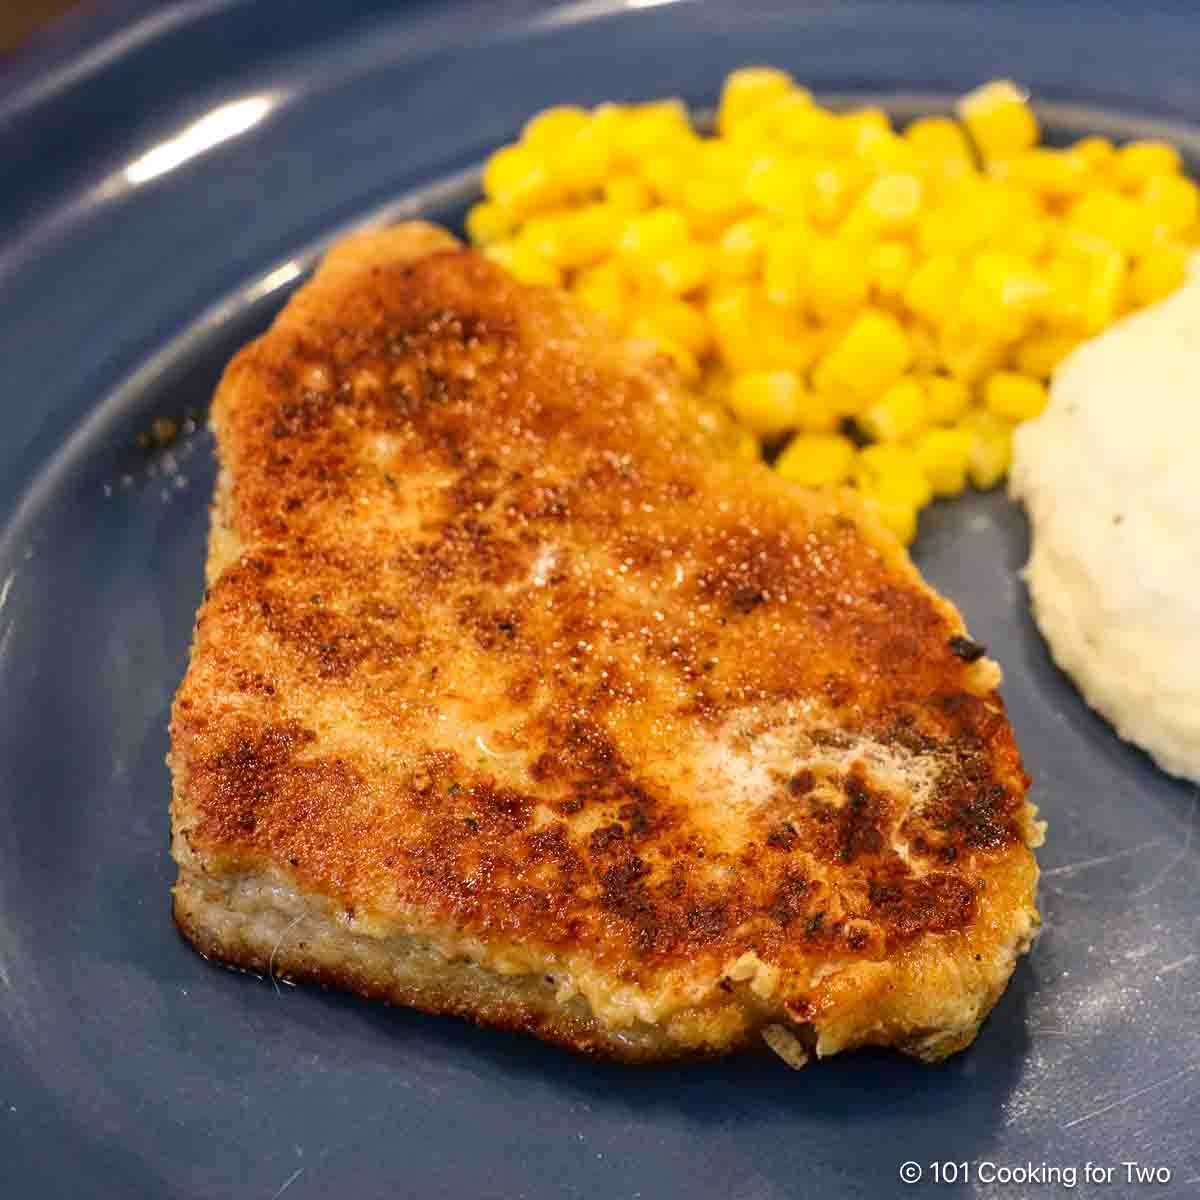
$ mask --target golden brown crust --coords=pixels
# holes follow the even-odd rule
[[[798,1020],[820,1012],[838,988],[827,964],[888,963],[926,953],[1000,954],[1006,970],[1032,919],[1034,826],[1019,756],[985,663],[974,662],[955,609],[923,585],[900,548],[846,498],[806,494],[731,456],[732,431],[663,372],[548,293],[520,287],[482,259],[423,227],[410,227],[343,246],[265,336],[234,359],[213,404],[222,462],[207,594],[172,724],[177,850],[216,872],[276,868],[371,928],[398,922],[452,929],[479,946],[593,967],[642,996],[664,997],[684,975],[719,986],[740,955],[767,966],[776,999]],[[1004,921],[981,930],[980,894],[1007,876],[1026,879]]]

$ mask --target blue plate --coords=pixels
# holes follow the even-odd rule
[[[975,496],[928,513],[915,555],[1007,668],[1006,698],[1051,832],[1043,859],[1045,932],[970,1052],[935,1070],[884,1053],[846,1057],[793,1074],[766,1059],[637,1070],[588,1063],[530,1041],[307,989],[284,989],[209,967],[176,937],[168,913],[166,710],[184,665],[201,578],[212,456],[201,415],[224,361],[269,321],[332,233],[381,210],[458,221],[472,189],[460,173],[547,103],[679,94],[703,106],[732,66],[775,61],[825,93],[869,93],[930,105],[1000,73],[1031,85],[1058,131],[1128,132],[1156,119],[1196,154],[1200,23],[1189,3],[669,3],[653,0],[442,4],[196,1],[171,5],[111,4],[58,29],[0,71],[0,884],[0,1193],[15,1197],[566,1197],[879,1197],[902,1191],[900,1165],[911,1160],[937,1195],[1063,1195],[1073,1167],[1079,1194],[1131,1195],[1123,1161],[1171,1174],[1150,1195],[1195,1195],[1200,1178],[1200,851],[1197,790],[1166,778],[1093,716],[1046,658],[1017,573],[1027,551],[1023,518],[999,495]],[[160,415],[184,422],[184,437],[167,451],[139,450],[136,439]],[[1084,1186],[1087,1162],[1113,1170],[1109,1187]],[[1041,1172],[1006,1186],[1002,1170]]]

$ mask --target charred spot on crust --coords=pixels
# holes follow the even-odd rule
[[[772,848],[786,851],[794,849],[800,841],[795,827],[789,822],[783,822],[770,830],[767,837],[767,845]]]
[[[870,885],[870,901],[873,912],[901,937],[911,936],[920,932],[946,932],[967,927],[973,921],[976,905],[976,894],[970,884],[959,876],[941,873],[932,873],[922,877],[901,876],[891,880],[873,880]]]
[[[967,663],[973,663],[984,657],[986,653],[986,647],[971,639],[961,635],[954,635],[948,639],[949,648],[954,655]]]

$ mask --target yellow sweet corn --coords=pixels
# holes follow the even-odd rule
[[[747,279],[756,274],[763,257],[770,227],[770,221],[760,214],[748,217],[731,224],[724,232],[717,244],[712,266],[714,275],[728,279]]]
[[[655,298],[632,318],[629,330],[636,336],[655,337],[673,342],[696,356],[702,356],[710,349],[712,338],[708,323],[703,314],[693,305],[678,299]]]
[[[1014,422],[1030,419],[1039,415],[1045,407],[1047,400],[1046,387],[1040,380],[1017,372],[997,371],[987,377],[984,386],[984,402],[988,411],[994,415]]]
[[[1182,284],[1187,274],[1188,251],[1180,244],[1169,242],[1163,242],[1150,247],[1135,265],[1129,279],[1130,291],[1134,302],[1139,305],[1148,305],[1168,295]]]
[[[908,337],[896,318],[882,311],[868,309],[855,319],[842,337],[824,357],[819,368],[836,388],[843,388],[864,403],[868,403],[907,370],[912,360],[912,350]]]
[[[909,243],[898,240],[884,240],[871,247],[867,260],[867,273],[871,285],[880,296],[891,298],[901,296],[914,268],[914,251]]]
[[[487,257],[501,266],[520,282],[540,286],[558,286],[562,280],[561,272],[555,264],[519,239],[515,241],[496,242],[485,248],[484,252]]]
[[[797,224],[789,224],[767,235],[763,267],[763,286],[768,299],[776,304],[795,307],[801,304],[808,284],[809,268],[808,259],[813,236],[808,227]]]
[[[1176,175],[1155,175],[1146,180],[1140,194],[1140,203],[1147,210],[1156,229],[1160,228],[1169,235],[1177,236],[1194,227],[1200,214],[1200,189],[1190,180]]]
[[[783,370],[744,373],[735,377],[729,387],[728,402],[733,412],[744,425],[762,437],[775,437],[798,426],[804,401],[803,383],[795,372]]]
[[[916,451],[910,447],[890,444],[874,444],[861,449],[855,465],[855,475],[860,487],[877,495],[889,495],[908,502],[917,510],[929,503],[933,495],[933,489]]]
[[[970,172],[974,166],[974,158],[969,141],[960,123],[945,117],[926,117],[914,120],[905,129],[904,136],[913,148],[918,158],[935,178],[957,178]]]
[[[804,481],[853,483],[900,537],[911,539],[919,511],[933,496],[998,484],[1009,466],[1012,426],[1042,410],[1051,373],[1075,346],[1133,308],[1152,303],[1179,287],[1200,238],[1200,193],[1173,147],[1150,140],[1119,146],[1102,137],[1082,138],[1063,150],[1040,145],[1037,119],[1022,93],[1009,81],[993,81],[962,98],[955,117],[920,117],[898,133],[882,109],[830,112],[785,73],[766,66],[732,73],[722,92],[715,137],[700,136],[679,101],[583,108],[563,104],[531,118],[517,143],[499,149],[484,166],[483,199],[465,218],[468,238],[521,281],[568,287],[583,306],[605,315],[620,330],[651,341],[709,397],[729,407],[749,429],[744,446],[797,431],[778,468]],[[868,445],[860,452],[841,433],[846,420]]]
[[[791,76],[781,70],[764,66],[742,68],[731,73],[726,79],[721,95],[717,118],[717,128],[723,134],[729,134],[740,122],[790,92],[794,86]]]
[[[485,195],[502,207],[517,215],[527,214],[557,199],[559,189],[552,177],[547,162],[530,148],[523,145],[513,145],[498,150],[492,155],[484,169],[482,182]]]
[[[878,399],[856,418],[857,426],[871,439],[880,442],[895,442],[908,440],[927,424],[929,415],[925,391],[920,381],[912,375],[906,375],[889,386]]]
[[[925,432],[915,442],[914,449],[918,460],[936,496],[947,497],[959,494],[965,489],[974,441],[973,433],[959,429],[933,429]]]
[[[1022,341],[1015,352],[1014,363],[1018,370],[1027,375],[1042,379],[1049,379],[1057,367],[1081,341],[1080,337],[1074,333],[1046,331],[1030,335]]]
[[[1109,189],[1099,188],[1083,194],[1072,204],[1068,214],[1068,222],[1076,229],[1103,239],[1122,252],[1133,255],[1140,254],[1147,249],[1153,238],[1154,223],[1148,211],[1131,198]]]
[[[860,201],[860,212],[865,226],[890,234],[900,233],[912,228],[920,213],[924,189],[919,177],[912,173],[888,172],[878,176],[866,189]]]
[[[1120,185],[1134,190],[1151,177],[1178,174],[1183,168],[1182,158],[1178,150],[1167,143],[1155,140],[1132,141],[1117,151],[1112,171]]]
[[[693,292],[706,282],[710,274],[712,254],[707,246],[692,242],[660,255],[648,267],[648,273],[668,295],[683,295]]]
[[[630,172],[619,172],[611,175],[604,183],[604,199],[616,209],[629,213],[639,212],[651,206],[652,197],[649,189],[639,176]]]
[[[1031,148],[1037,143],[1039,136],[1038,122],[1027,102],[1026,95],[1009,80],[997,80],[977,88],[959,101],[957,111],[984,159],[1002,157]]]
[[[578,133],[589,124],[590,114],[585,110],[576,106],[565,105],[548,108],[529,119],[522,129],[521,140],[532,148],[550,147],[560,145]]]
[[[572,284],[572,292],[586,307],[605,316],[619,325],[624,324],[630,305],[629,288],[622,272],[613,262],[607,262],[579,273]]]
[[[1090,136],[1078,140],[1072,144],[1071,149],[1083,156],[1094,172],[1102,172],[1110,168],[1116,154],[1116,148],[1108,138],[1097,136]]]
[[[1012,425],[987,411],[975,410],[964,418],[960,427],[970,433],[973,439],[968,468],[969,476],[974,487],[981,490],[987,490],[997,485],[1004,477],[1011,463],[1012,451]]]
[[[751,170],[745,184],[745,199],[758,209],[774,216],[799,218],[805,216],[809,174],[802,160],[767,156]]]
[[[925,398],[929,421],[935,424],[951,424],[959,419],[966,411],[970,405],[971,395],[970,387],[963,380],[945,375],[934,374],[927,377],[924,381]]]
[[[860,249],[840,239],[817,235],[809,243],[803,264],[805,301],[810,312],[819,319],[833,323],[862,307],[870,292],[869,266]]]
[[[483,201],[474,205],[469,211],[466,218],[466,231],[470,240],[477,245],[486,245],[506,238],[513,232],[515,225],[514,215],[495,202]]]
[[[936,326],[940,324],[956,306],[957,296],[963,281],[963,266],[960,260],[951,254],[935,254],[927,257],[916,266],[905,287],[903,294],[904,303],[911,312],[928,320]]]
[[[625,225],[617,243],[617,250],[624,257],[635,260],[649,268],[657,257],[681,249],[689,242],[690,230],[686,217],[677,209],[659,206],[631,218]]]
[[[918,520],[918,508],[900,496],[889,493],[885,494],[873,489],[864,489],[864,496],[868,509],[873,512],[885,527],[904,545],[910,544],[916,536]]]
[[[834,434],[803,434],[791,440],[776,460],[774,466],[775,471],[788,481],[810,487],[832,486],[846,482],[849,478],[855,457],[855,445],[846,437]]]

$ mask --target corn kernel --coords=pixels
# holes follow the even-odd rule
[[[887,388],[877,401],[857,417],[857,425],[868,437],[881,442],[904,441],[916,434],[927,422],[928,416],[925,393],[919,380],[910,375],[901,378]]]
[[[1009,80],[996,80],[979,87],[958,101],[957,111],[984,159],[1003,157],[1035,146],[1039,138],[1038,122],[1027,102],[1026,95]]]
[[[961,300],[961,311],[978,325],[983,333],[1001,340],[1011,340],[1020,336],[1050,293],[1050,284],[1027,258],[1002,251],[989,250],[979,253],[974,259],[969,287]]]
[[[760,464],[762,460],[759,440],[750,430],[741,430],[737,436],[734,448],[734,457],[745,463]]]
[[[904,545],[910,544],[916,536],[918,508],[902,498],[891,494],[885,495],[872,491],[864,491],[863,496],[868,508],[893,535]]]
[[[630,324],[630,332],[635,336],[646,336],[675,343],[697,356],[703,356],[711,346],[712,339],[708,323],[703,314],[694,306],[682,300],[662,298],[655,300],[640,311]]]
[[[1171,236],[1177,236],[1192,228],[1200,215],[1200,190],[1192,181],[1181,176],[1167,175],[1156,175],[1146,180],[1140,196],[1141,203],[1149,213],[1154,224]]]
[[[528,120],[521,131],[521,140],[531,147],[549,146],[560,143],[573,136],[588,124],[589,114],[583,109],[576,106],[565,105],[547,108]]]
[[[914,252],[907,242],[890,240],[880,242],[871,247],[868,256],[868,276],[871,284],[880,295],[887,297],[896,297],[901,295],[911,275],[914,265]]]
[[[696,381],[700,376],[700,366],[695,356],[686,348],[671,340],[662,338],[656,338],[657,347],[660,353],[670,360],[683,379],[690,382]]]
[[[987,410],[995,416],[1008,420],[1018,422],[1038,416],[1043,410],[1047,402],[1047,392],[1043,383],[1037,379],[1017,372],[999,371],[989,375],[984,385],[984,400]]]
[[[840,161],[833,160],[814,163],[808,175],[805,195],[808,214],[815,223],[824,226],[830,226],[843,219],[863,181],[865,171],[852,158]]]
[[[854,445],[848,438],[834,434],[802,434],[791,441],[775,461],[774,470],[788,481],[810,487],[832,486],[843,483],[849,478],[855,455]]]
[[[555,264],[539,254],[529,246],[518,241],[497,242],[485,248],[484,255],[506,270],[518,281],[529,285],[546,286],[558,286],[561,281],[561,272]]]
[[[690,237],[690,230],[685,216],[676,209],[658,206],[627,221],[616,247],[622,255],[649,263],[655,256],[674,251],[686,245]]]
[[[656,152],[666,149],[690,148],[695,140],[686,109],[680,101],[672,100],[640,105],[626,112],[620,134],[621,156],[630,162],[637,162]]]
[[[652,204],[652,196],[647,186],[638,176],[628,172],[620,172],[609,176],[604,185],[604,196],[607,203],[617,209],[630,213],[641,212]]]
[[[664,151],[649,155],[640,162],[641,176],[655,197],[664,204],[682,207],[688,183],[693,174],[693,165],[685,153],[674,151]]]
[[[564,218],[558,240],[558,250],[552,257],[561,266],[576,268],[595,263],[610,254],[622,232],[626,215],[608,204],[592,204],[577,210]]]
[[[935,254],[926,258],[916,267],[903,292],[904,303],[910,311],[936,324],[940,323],[955,307],[963,272],[960,262],[953,256],[946,254]]]
[[[1174,175],[1181,172],[1183,165],[1181,155],[1176,148],[1162,141],[1144,140],[1128,143],[1115,153],[1114,174],[1119,184],[1130,189],[1135,189],[1151,177],[1158,175]]]
[[[945,322],[938,331],[938,365],[954,378],[970,383],[999,368],[1008,356],[1008,345],[1005,341],[985,335],[975,324],[955,314]]]
[[[1082,303],[1081,315],[1084,329],[1090,333],[1097,333],[1113,321],[1118,314],[1127,275],[1127,262],[1124,255],[1114,250],[1103,250],[1092,255],[1090,259],[1086,288]]]
[[[506,238],[513,232],[515,220],[512,214],[494,202],[482,201],[471,208],[466,217],[466,231],[472,242],[478,245],[486,245]]]
[[[514,145],[501,148],[491,155],[484,167],[482,182],[485,195],[505,209],[517,214],[525,214],[552,203],[560,192],[544,160],[526,146]]]
[[[1068,222],[1076,229],[1103,239],[1122,252],[1133,255],[1142,254],[1153,238],[1153,222],[1149,214],[1131,199],[1109,189],[1094,189],[1080,196],[1072,205],[1068,214]]]
[[[733,224],[724,232],[717,246],[713,267],[714,274],[731,279],[743,279],[751,277],[758,271],[765,249],[770,223],[765,216],[758,214],[743,219]]]
[[[841,425],[841,417],[836,407],[826,397],[814,392],[806,390],[802,398],[797,427],[802,433],[827,434],[838,432]]]
[[[957,495],[965,489],[974,437],[970,432],[957,429],[934,429],[926,432],[917,439],[914,448],[922,468],[936,496],[945,497]]]
[[[1071,149],[1084,157],[1093,171],[1098,172],[1107,170],[1113,163],[1116,153],[1116,148],[1108,138],[1097,136],[1090,136],[1078,140],[1072,144]]]
[[[870,288],[867,261],[859,249],[841,239],[817,236],[812,239],[807,252],[805,287],[807,292],[806,302],[810,311],[820,319],[831,321],[843,318],[866,301]]]
[[[573,135],[542,150],[549,163],[553,178],[567,193],[589,193],[601,188],[613,165],[614,155],[612,142],[602,125],[590,120]]]
[[[626,319],[629,301],[629,289],[620,269],[610,261],[580,272],[572,286],[572,292],[587,308],[602,314],[615,323],[623,324]]]
[[[925,167],[945,177],[956,177],[973,170],[974,162],[970,144],[962,127],[958,122],[946,117],[927,117],[916,119],[907,126],[903,134]]]
[[[780,158],[766,158],[751,170],[745,185],[745,196],[748,201],[761,210],[774,215],[789,217],[802,217],[805,212],[805,194],[808,188],[809,172],[799,160]]]
[[[709,234],[720,232],[745,209],[744,203],[738,192],[725,180],[701,176],[688,181],[684,187],[682,205],[691,222],[698,232]]]
[[[861,205],[867,217],[880,229],[889,233],[901,232],[912,227],[916,220],[922,203],[923,189],[920,179],[916,175],[897,172],[889,172],[878,176],[868,187],[861,198]]]
[[[774,437],[798,426],[804,401],[803,383],[795,372],[778,370],[754,372],[737,375],[730,386],[728,400],[730,407],[739,420],[758,435],[765,437]]]
[[[950,424],[958,420],[969,407],[971,398],[970,387],[963,380],[944,375],[937,374],[929,376],[925,379],[925,390],[926,404],[929,420],[936,424]]]
[[[836,386],[843,387],[861,401],[868,403],[905,372],[912,360],[912,348],[906,333],[894,317],[878,310],[865,309],[852,323],[838,343],[827,353],[820,366]]]
[[[735,134],[741,134],[744,145],[772,146],[781,145],[790,151],[827,151],[837,143],[839,134],[836,115],[816,105],[808,91],[797,89],[791,93],[780,98],[750,118]]]
[[[918,509],[929,503],[933,494],[932,486],[914,449],[894,444],[878,444],[865,447],[859,454],[855,467],[855,480],[863,490],[878,495],[890,495],[903,500]]]
[[[1015,366],[1023,373],[1041,379],[1049,379],[1058,366],[1080,342],[1080,337],[1076,334],[1058,331],[1045,331],[1030,336],[1023,340],[1017,348],[1014,357]]]
[[[991,489],[1003,479],[1011,463],[1012,451],[1012,426],[989,412],[977,409],[965,417],[960,427],[970,433],[973,438],[968,473],[974,487],[981,490]]]
[[[760,347],[753,328],[753,319],[755,307],[753,289],[748,285],[741,284],[712,294],[706,307],[706,313],[723,362],[733,371],[751,371],[760,366]]]
[[[1147,305],[1165,297],[1182,284],[1187,274],[1188,253],[1184,247],[1176,243],[1161,243],[1151,247],[1136,263],[1129,279],[1131,297],[1136,305]]]
[[[720,133],[727,134],[743,120],[791,91],[794,86],[793,78],[784,71],[769,67],[747,67],[731,72],[725,80],[718,109],[717,126]]]
[[[808,254],[813,235],[805,226],[792,224],[767,236],[763,268],[763,284],[768,300],[783,306],[798,306],[803,298],[808,274]]]
[[[1039,147],[1030,149],[1003,160],[988,165],[992,173],[1004,179],[1048,196],[1057,198],[1077,195],[1087,187],[1093,170],[1086,156],[1076,150],[1059,150]]]
[[[783,368],[803,371],[810,365],[815,354],[813,337],[797,314],[769,303],[763,295],[745,284],[719,291],[711,297],[705,310],[723,363],[738,373]]]
[[[910,321],[906,325],[913,353],[912,369],[925,373],[933,372],[940,360],[940,354],[935,334],[929,325],[921,321]]]
[[[884,110],[873,106],[844,113],[837,117],[837,133],[840,146],[852,154],[861,157],[870,153],[874,143],[894,136],[890,118]]]
[[[709,276],[711,265],[711,253],[708,247],[697,243],[691,243],[663,253],[650,265],[649,276],[669,295],[683,295],[693,292],[705,283]]]
[[[810,367],[817,354],[816,340],[813,333],[805,324],[801,316],[791,309],[771,303],[765,296],[757,293],[749,335],[757,340],[759,360],[765,368],[784,368],[803,372]]]

